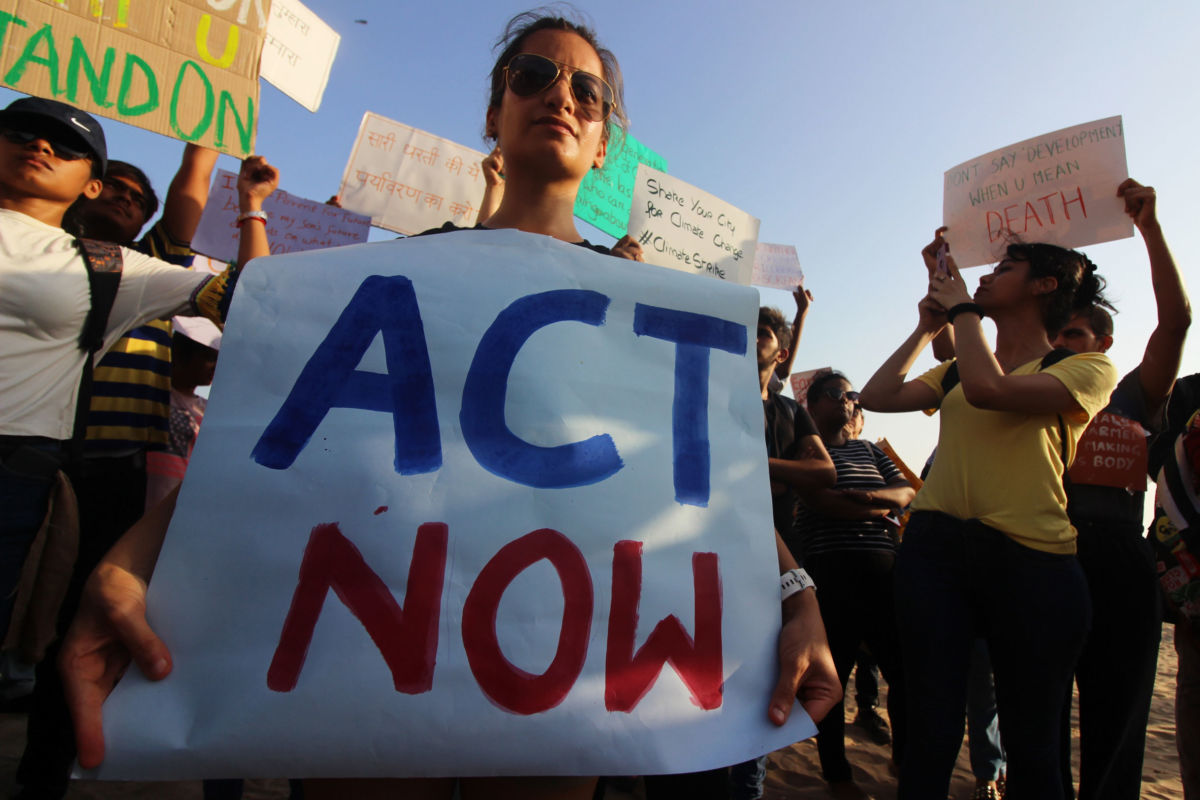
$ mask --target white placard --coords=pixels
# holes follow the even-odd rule
[[[943,224],[950,228],[946,236],[956,263],[962,268],[997,262],[1012,235],[1026,242],[1044,242],[1071,248],[1133,236],[1133,225],[1116,193],[1117,186],[1128,176],[1122,118],[1117,116],[1059,130],[997,150],[947,170],[944,177],[944,199]]]
[[[700,189],[642,163],[638,169],[628,230],[641,244],[647,262],[684,271],[697,273],[744,285],[750,285],[760,220]]]
[[[340,193],[342,205],[372,218],[372,224],[406,234],[414,234],[451,222],[464,227],[475,226],[485,186],[481,165],[485,154],[451,141],[366,111],[342,181]]]
[[[277,190],[263,202],[263,208],[269,215],[266,225],[271,254],[281,254],[367,242],[371,219],[354,212]],[[239,229],[236,223],[239,212],[237,193],[237,174],[223,170],[218,170],[192,244],[193,250],[227,262],[237,260]]]
[[[757,242],[755,252],[754,268],[751,281],[754,286],[783,289],[793,291],[804,282],[804,275],[795,246]]]
[[[799,707],[784,728],[771,726],[765,713],[778,670],[779,584],[753,339],[759,303],[754,289],[698,281],[531,234],[508,230],[460,232],[261,259],[240,278],[205,419],[148,597],[150,621],[173,653],[173,673],[152,684],[131,668],[105,706],[107,755],[99,777],[176,780],[223,776],[382,776],[676,773],[743,761],[816,732]]]
[[[260,66],[260,75],[297,102],[313,112],[318,110],[340,42],[340,35],[298,0],[271,0]]]

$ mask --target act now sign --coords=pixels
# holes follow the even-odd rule
[[[108,752],[99,777],[176,780],[224,776],[596,775],[683,772],[743,761],[811,735],[813,725],[800,711],[780,729],[765,714],[777,673],[780,595],[753,336],[757,319],[757,291],[627,261],[520,231],[465,231],[259,259],[243,274],[233,304],[205,420],[149,592],[150,621],[172,650],[174,671],[157,685],[130,671],[104,707]]]
[[[0,0],[0,83],[23,93],[59,100],[103,116],[240,157],[252,155],[259,108],[258,68],[266,22],[263,0],[5,0]]]

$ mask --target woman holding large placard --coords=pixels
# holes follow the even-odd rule
[[[622,122],[620,73],[613,55],[599,45],[590,29],[566,19],[530,13],[512,19],[500,43],[502,50],[493,71],[485,132],[498,143],[503,156],[506,191],[499,207],[486,222],[487,228],[514,228],[602,250],[583,241],[574,224],[573,209],[580,183],[589,170],[602,165],[607,152],[609,118]],[[100,703],[131,658],[154,680],[170,673],[170,653],[145,622],[145,590],[174,505],[173,496],[126,534],[90,579],[84,604],[64,645],[62,662],[79,745],[79,762],[88,768],[104,758]],[[783,604],[784,625],[779,638],[780,675],[765,712],[776,725],[784,724],[798,694],[812,718],[820,719],[841,696],[813,591],[790,591],[801,583],[790,572],[796,565],[778,540],[780,569],[793,583]],[[308,798],[450,797],[456,788],[453,778],[412,780],[344,779],[306,781]],[[461,797],[591,798],[595,778],[557,777],[553,778],[481,778],[461,781]]]
[[[916,329],[869,381],[861,396],[865,409],[894,412],[941,408],[938,450],[926,483],[916,497],[895,570],[897,612],[909,699],[909,735],[922,746],[909,749],[901,766],[900,798],[945,797],[962,736],[968,665],[974,636],[986,636],[993,660],[998,708],[1008,757],[1008,785],[1014,798],[1062,798],[1063,787],[1059,773],[1059,717],[1090,620],[1090,605],[1082,572],[1074,556],[1075,533],[1066,515],[1062,476],[1088,420],[1103,408],[1116,382],[1116,369],[1105,355],[1052,350],[1046,330],[1056,330],[1076,311],[1103,302],[1103,282],[1085,255],[1052,245],[1013,243],[992,273],[983,276],[972,300],[951,258],[938,268],[943,228],[923,253],[932,276]],[[954,328],[957,356],[913,380],[905,379],[921,350],[949,324]],[[986,315],[998,329],[994,354],[981,326]]]

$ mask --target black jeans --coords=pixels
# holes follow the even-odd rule
[[[901,765],[900,800],[926,800],[947,797],[949,780],[962,740],[969,662],[975,636],[984,636],[991,652],[1001,730],[1008,761],[1008,797],[1012,800],[1061,800],[1064,794],[1060,767],[1060,717],[1091,617],[1091,608],[1083,573],[1075,556],[1036,551],[977,521],[963,521],[935,512],[915,512],[909,522],[895,569],[897,614],[907,682],[909,747]]]
[[[1140,792],[1147,725],[1155,680],[1162,625],[1161,593],[1153,554],[1139,524],[1102,524],[1077,521],[1078,557],[1088,583],[1093,610],[1093,624],[1076,667],[1080,710],[1080,754],[1079,797],[1083,800],[1138,800]],[[1071,798],[1070,737],[1063,741],[1064,794]],[[1069,735],[1069,687],[1063,718],[1064,737]]]
[[[806,559],[806,566],[817,586],[817,597],[838,676],[844,691],[862,643],[867,645],[877,661],[888,685],[888,712],[891,720],[894,760],[900,764],[905,746],[905,693],[894,607],[893,576],[895,554],[881,551],[846,551],[825,553]],[[851,780],[851,768],[845,754],[844,735],[844,704],[840,701],[818,725],[817,743],[824,778],[829,782]]]

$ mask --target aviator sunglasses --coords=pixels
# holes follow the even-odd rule
[[[82,150],[74,145],[64,143],[58,134],[6,128],[0,131],[0,135],[15,144],[26,145],[40,138],[49,143],[54,153],[58,158],[69,161],[90,158],[92,154],[86,150]]]
[[[851,391],[833,388],[823,389],[822,394],[827,398],[836,402],[841,402],[844,398],[848,398],[852,402],[858,404],[860,397],[860,393],[856,391]]]
[[[517,96],[528,97],[535,95],[554,85],[561,73],[567,70],[572,93],[579,106],[580,116],[591,121],[599,122],[608,118],[614,106],[614,93],[609,84],[598,76],[537,54],[522,53],[513,57],[505,68],[508,88]]]

